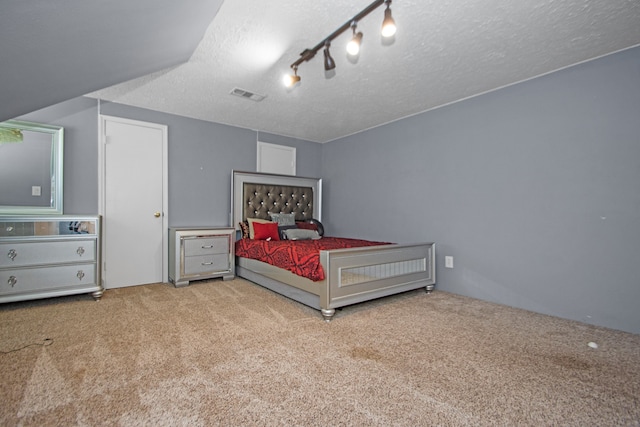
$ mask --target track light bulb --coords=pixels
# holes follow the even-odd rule
[[[361,32],[355,32],[356,28],[354,24],[353,29],[354,35],[350,42],[347,44],[347,48],[346,48],[348,53],[353,56],[358,55],[360,48],[361,41],[363,37],[363,33]]]
[[[395,22],[392,16],[390,6],[390,1],[386,1],[387,6],[384,13],[384,18],[381,33],[384,38],[391,37],[396,34],[396,27]]]
[[[297,75],[297,68],[298,67],[294,68],[294,74],[292,75],[288,74],[284,76],[283,81],[284,85],[287,87],[291,87],[293,86],[301,80],[300,76]]]

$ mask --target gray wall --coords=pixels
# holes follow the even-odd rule
[[[640,334],[640,190],[640,48],[636,48],[326,144],[323,151],[324,204],[323,221],[331,234],[395,241],[436,241],[438,289]],[[444,269],[444,255],[454,256],[454,269]]]
[[[102,101],[100,110],[101,114],[168,125],[168,140],[169,222],[171,226],[217,226],[230,224],[231,202],[231,170],[255,171],[257,162],[257,140],[296,147],[298,170],[318,176],[320,172],[321,147],[312,142],[273,135],[216,123],[193,119]]]
[[[64,182],[64,214],[94,214],[98,212],[98,113],[113,116],[168,125],[169,222],[171,226],[217,226],[230,224],[231,170],[256,171],[257,140],[296,147],[298,170],[304,171],[305,176],[319,176],[321,163],[321,146],[315,143],[209,122],[182,117],[113,103],[101,102],[98,109],[98,100],[81,97],[23,116],[23,120],[60,125],[64,127],[65,137]]]

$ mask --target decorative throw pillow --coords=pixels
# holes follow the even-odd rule
[[[321,239],[321,237],[316,230],[300,229],[289,229],[285,231],[285,236],[286,234],[288,240],[316,240]]]
[[[287,238],[285,232],[285,231],[289,229],[295,229],[298,227],[295,225],[289,225],[285,226],[278,226],[280,237],[281,240],[286,240]]]
[[[318,229],[316,224],[314,224],[307,222],[303,221],[299,221],[295,223],[299,229],[313,230],[317,231]]]
[[[317,231],[320,236],[324,236],[324,228],[323,226],[319,221],[314,219],[310,219],[310,220],[300,222],[296,222],[297,227],[301,229],[313,230]]]
[[[243,239],[247,239],[250,238],[250,232],[249,225],[247,221],[243,221],[245,222],[240,222],[239,225]]]
[[[272,221],[256,218],[249,218],[247,219],[249,226],[250,232],[250,236],[248,236],[252,239],[254,239],[254,224],[257,223],[263,223],[261,224],[268,223],[272,223],[277,225],[278,224],[272,222]]]
[[[324,228],[321,222],[314,218],[304,221],[307,223],[311,224],[315,226],[317,230],[319,235],[322,236],[324,235]]]
[[[278,230],[278,226],[276,222],[258,223],[257,222],[253,224],[254,230],[254,240],[269,240],[276,241],[280,240]]]
[[[277,222],[279,226],[287,226],[294,225],[296,224],[295,219],[295,213],[283,214],[285,213],[269,213],[270,216],[272,220],[273,221]]]

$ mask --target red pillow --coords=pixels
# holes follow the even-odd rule
[[[318,231],[318,228],[316,224],[305,222],[296,222],[297,227],[301,229],[315,230]]]
[[[254,239],[257,240],[269,240],[269,239],[273,241],[280,240],[279,235],[278,224],[274,222],[272,223],[261,223],[253,222],[254,232]]]

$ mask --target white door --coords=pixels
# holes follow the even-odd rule
[[[166,282],[167,249],[166,234],[168,220],[166,216],[166,164],[167,126],[112,117],[101,116],[102,141],[101,150],[102,157],[101,210],[103,217],[103,286],[107,289],[151,283]]]
[[[296,176],[296,148],[292,147],[273,144],[257,141],[257,172],[272,173]]]

